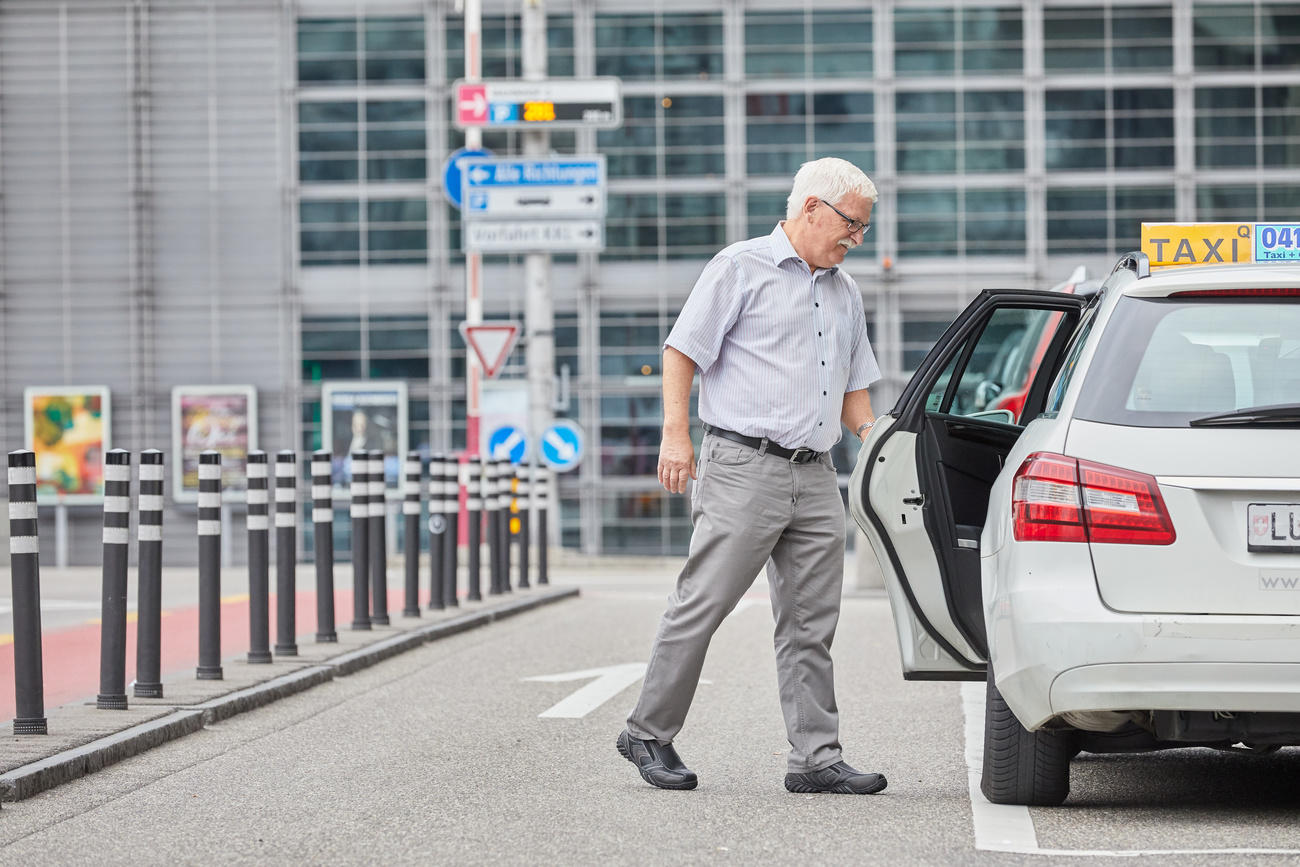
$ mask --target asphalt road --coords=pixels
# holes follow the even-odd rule
[[[1279,863],[1300,860],[1300,749],[1260,758],[1191,750],[1134,756],[1081,757],[1075,766],[1071,799],[1058,809],[995,808],[971,797],[967,744],[982,724],[982,691],[955,684],[906,684],[900,677],[887,603],[882,596],[847,596],[835,649],[844,749],[851,764],[888,774],[890,787],[876,797],[790,795],[782,787],[786,745],[776,695],[770,612],[761,583],[718,632],[678,750],[702,781],[692,793],[649,788],[613,747],[639,683],[634,669],[619,668],[603,683],[627,686],[601,702],[592,678],[528,680],[643,662],[671,579],[670,569],[624,569],[582,577],[583,597],[429,645],[353,675],[222,723],[26,801],[5,805],[0,815],[0,863],[10,863],[133,863],[530,864],[839,863],[1008,863],[1124,857],[1173,863]],[[553,716],[557,705],[581,716]]]

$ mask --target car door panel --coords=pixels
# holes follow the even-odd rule
[[[879,559],[892,607],[906,679],[983,679],[987,649],[981,595],[979,539],[987,517],[988,493],[1024,427],[994,419],[969,417],[985,408],[977,395],[985,376],[980,365],[997,365],[1004,341],[1038,339],[1015,326],[1031,320],[1066,332],[1071,331],[1086,300],[1056,293],[1013,290],[982,293],[954,322],[926,358],[895,407],[871,433],[861,451],[850,484],[850,510],[867,535]],[[1041,381],[1057,367],[1065,335],[1044,335],[1048,347],[1030,390],[1033,397],[1046,393]],[[1043,310],[1061,312],[1064,316],[1030,316]]]

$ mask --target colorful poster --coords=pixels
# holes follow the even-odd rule
[[[246,471],[248,451],[257,448],[257,414],[256,391],[252,385],[228,386],[176,386],[172,392],[172,461],[173,497],[176,502],[197,502],[199,454],[206,450],[220,451],[222,458],[222,500],[243,502],[247,491]]]
[[[58,386],[54,387],[29,387],[24,390],[26,444],[35,452],[38,501],[57,503],[100,503],[103,497],[103,473],[104,453],[109,448],[110,404],[108,387],[102,386]]]
[[[361,449],[378,449],[384,453],[385,481],[390,486],[397,486],[408,441],[407,404],[406,383],[401,381],[354,381],[350,382],[325,382],[322,387],[322,441],[332,452],[332,480],[335,485],[349,485],[351,480],[350,452]]]

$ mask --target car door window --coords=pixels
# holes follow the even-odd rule
[[[979,333],[967,341],[968,346],[954,356],[948,367],[936,382],[927,401],[927,410],[961,416],[984,415],[995,420],[1011,422],[1018,416],[1041,354],[1041,344],[1055,328],[1061,316],[1060,312],[1025,308],[1000,308],[995,310]],[[954,371],[959,364],[962,370],[955,376]],[[1001,418],[993,412],[1005,411]]]

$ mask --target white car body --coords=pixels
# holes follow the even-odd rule
[[[1257,265],[1168,269],[1147,275],[1144,260],[1113,272],[1096,304],[1087,338],[1077,342],[1069,376],[1043,381],[1042,395],[1057,400],[1055,412],[1037,416],[1022,428],[985,417],[917,409],[926,383],[910,386],[893,412],[883,416],[862,446],[850,484],[850,509],[877,552],[894,615],[904,673],[909,679],[985,679],[985,662],[1006,704],[1025,729],[1112,731],[1131,720],[1154,720],[1158,711],[1206,712],[1212,720],[1247,713],[1300,714],[1300,549],[1247,551],[1248,511],[1258,521],[1285,515],[1285,504],[1300,506],[1300,433],[1295,426],[1130,426],[1075,417],[1089,375],[1100,375],[1098,349],[1124,299],[1163,299],[1175,292],[1300,288],[1300,265]],[[1168,545],[1016,539],[1013,480],[1030,456],[1042,453],[1153,475],[1176,538]],[[1199,343],[1183,334],[1198,352],[1215,351],[1215,369],[1230,370],[1238,408],[1257,405],[1255,391],[1293,386],[1263,381],[1247,367],[1250,340]],[[946,399],[960,400],[960,354],[954,354],[954,372],[945,386],[938,357],[916,373]],[[979,313],[980,297],[935,347],[932,357],[962,343],[961,324],[998,314],[996,292]],[[1125,406],[1138,413],[1154,403],[1137,370]],[[974,500],[990,475],[986,518],[981,525],[961,521],[961,513],[978,514]],[[1106,510],[1115,495],[1078,486],[1086,507]],[[1042,359],[1046,378],[1065,358],[1064,334]],[[1198,739],[1165,722],[1155,726],[1164,738]],[[1276,731],[1270,743],[1300,743],[1300,718],[1295,717],[1294,741]],[[1179,399],[1197,402],[1197,382],[1191,382]],[[1032,293],[1005,293],[1010,303],[1023,304]],[[979,352],[978,329],[970,331],[971,359]],[[978,550],[978,595],[971,583]],[[1027,479],[1023,491],[1048,490]],[[983,472],[966,473],[966,458]],[[1300,296],[1276,301],[1300,305]]]

